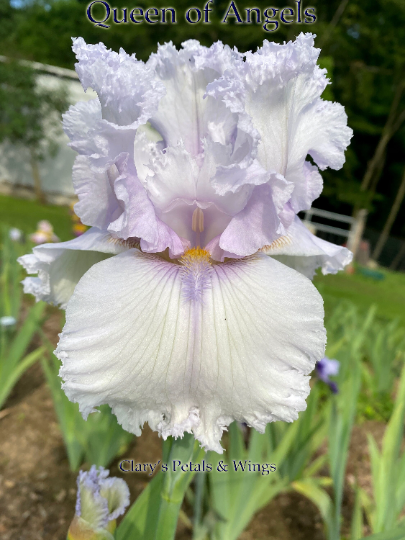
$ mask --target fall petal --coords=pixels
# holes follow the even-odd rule
[[[70,400],[79,402],[81,412],[86,415],[103,403],[109,403],[125,429],[139,435],[145,420],[164,436],[181,436],[184,431],[192,431],[205,448],[221,451],[220,440],[223,429],[235,419],[263,431],[266,423],[275,420],[293,421],[305,406],[305,399],[309,391],[308,375],[323,355],[325,340],[322,299],[308,279],[261,253],[248,259],[217,265],[202,261],[196,274],[192,257],[188,266],[170,263],[156,256],[145,255],[137,250],[130,250],[89,269],[78,285],[68,305],[66,324],[56,352],[63,363],[60,374],[64,380],[64,389]]]
[[[296,215],[294,222],[289,228],[286,236],[282,237],[271,246],[269,246],[263,250],[267,254],[275,258],[281,262],[303,274],[310,279],[312,279],[317,268],[321,267],[323,274],[336,273],[341,270],[352,261],[353,255],[347,248],[328,242],[312,234]]]
[[[37,301],[42,300],[65,308],[68,301],[72,294],[75,287],[80,279],[87,271],[93,265],[127,249],[126,245],[112,238],[109,233],[92,228],[79,237],[68,242],[45,244],[33,248],[33,253],[21,257],[17,260],[26,270],[30,274],[38,274],[38,277],[26,277],[23,282],[25,293],[33,294]]]

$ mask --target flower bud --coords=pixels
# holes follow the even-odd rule
[[[113,540],[113,536],[116,526],[116,518],[124,512],[129,503],[129,492],[128,487],[124,480],[119,478],[108,478],[109,471],[101,467],[98,468],[93,465],[89,472],[80,471],[77,481],[78,486],[75,516],[69,528],[68,533],[67,540]]]

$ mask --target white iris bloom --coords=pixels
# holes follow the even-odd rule
[[[29,272],[39,276],[25,279],[25,290],[44,300],[67,307],[66,322],[56,353],[63,363],[64,390],[72,401],[78,402],[84,417],[104,403],[108,403],[125,429],[139,435],[146,421],[165,438],[191,431],[205,448],[221,452],[221,432],[235,419],[262,431],[267,423],[276,420],[292,421],[305,409],[311,371],[324,354],[323,300],[309,279],[320,265],[324,273],[336,272],[351,260],[351,254],[345,249],[313,237],[295,214],[310,207],[323,188],[319,169],[340,168],[351,136],[343,106],[319,98],[328,82],[324,71],[316,65],[319,50],[314,48],[312,34],[302,34],[294,41],[280,46],[266,41],[256,53],[243,55],[219,42],[207,48],[188,40],[180,51],[166,43],[145,64],[122,50],[116,54],[102,45],[86,45],[83,39],[75,39],[73,48],[78,58],[76,68],[84,88],[93,87],[99,98],[70,108],[64,118],[64,128],[78,154],[73,171],[74,188],[80,200],[74,208],[83,223],[92,227],[82,236],[69,242],[39,246],[20,260]],[[317,167],[305,159],[309,153]]]

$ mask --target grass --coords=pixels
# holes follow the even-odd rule
[[[37,223],[41,220],[47,220],[53,225],[55,234],[63,241],[65,241],[73,238],[72,229],[72,221],[67,207],[61,206],[45,205],[35,201],[25,199],[21,199],[0,195],[0,222],[19,229],[28,234],[34,233],[37,229]]]
[[[351,300],[362,311],[366,311],[371,305],[376,305],[378,317],[386,320],[398,318],[405,327],[405,273],[392,272],[384,269],[379,269],[384,275],[384,280],[378,281],[359,273],[349,274],[341,272],[335,275],[317,275],[313,281],[324,298],[326,315],[332,311],[337,302],[343,299]]]

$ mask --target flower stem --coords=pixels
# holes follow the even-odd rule
[[[190,462],[197,465],[204,455],[204,450],[200,448],[198,443],[191,434],[186,433],[182,439],[172,439],[166,442],[163,453],[164,458],[168,466],[167,472],[161,472],[164,476],[160,496],[160,503],[154,540],[170,540],[174,539],[176,531],[179,513],[184,497],[185,492],[191,481],[195,473],[191,470]]]
[[[203,506],[206,476],[204,472],[201,472],[196,475],[195,482],[195,496],[194,505],[193,528],[193,538],[197,538],[200,532],[202,517]]]

